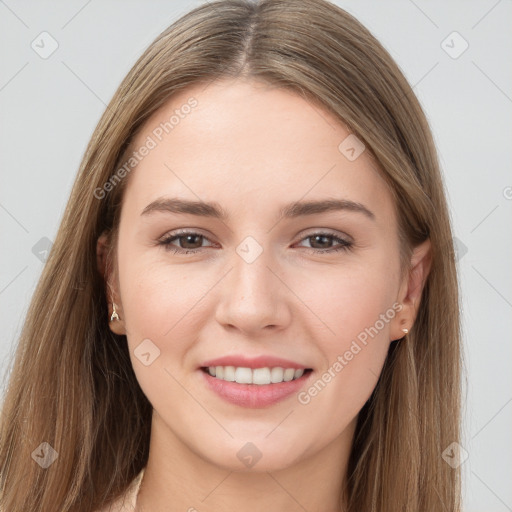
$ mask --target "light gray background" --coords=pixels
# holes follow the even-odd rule
[[[403,0],[399,1],[337,0],[337,4],[348,10],[367,26],[395,58],[415,90],[429,118],[440,155],[458,248],[463,304],[463,324],[468,383],[463,446],[470,456],[463,464],[465,512],[512,512],[512,314],[512,241],[510,226],[512,203],[512,4],[511,0],[451,1]],[[13,350],[43,262],[32,252],[34,247],[44,250],[44,236],[53,241],[85,147],[103,110],[126,73],[149,43],[168,25],[200,1],[137,1],[89,0],[61,2],[0,0],[0,170],[0,216],[2,263],[0,267],[0,377],[7,377],[7,358]],[[41,47],[41,32],[47,31],[60,46],[45,60],[30,46],[33,41]],[[461,50],[463,41],[447,37],[456,30],[470,46],[457,59],[449,55],[441,44],[452,46],[451,53]]]

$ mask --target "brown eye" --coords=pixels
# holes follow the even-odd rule
[[[305,249],[311,249],[315,253],[320,253],[333,252],[352,249],[353,243],[347,240],[343,239],[332,233],[314,233],[302,239],[303,240],[309,240],[311,247]],[[337,246],[332,246],[333,242],[337,242]]]
[[[200,252],[203,247],[202,242],[208,240],[205,236],[195,232],[182,232],[180,233],[170,234],[157,243],[166,249],[175,253],[192,254]],[[303,238],[302,241],[306,240],[310,241],[311,247],[303,247],[311,252],[315,254],[343,251],[347,251],[352,248],[353,243],[347,240],[343,239],[332,233],[323,233],[314,233]],[[172,242],[179,241],[177,245]],[[338,244],[333,246],[333,242]]]
[[[194,249],[198,248],[202,246],[202,241],[204,237],[202,235],[194,234],[189,234],[187,235],[182,235],[175,237],[175,239],[180,240],[184,240],[186,241],[181,243],[181,248],[188,249]],[[196,246],[198,243],[199,240],[199,245],[197,248]]]
[[[197,252],[203,247],[202,243],[204,240],[208,240],[205,236],[194,232],[181,232],[183,233],[171,234],[167,236],[158,243],[166,249],[178,253],[182,252],[191,253]],[[177,239],[179,245],[173,244]]]
[[[331,246],[333,241],[333,236],[323,235],[314,235],[310,237],[307,237],[313,241],[311,244],[313,248],[324,249],[330,248],[330,244]],[[319,247],[315,244],[320,244],[320,247]]]

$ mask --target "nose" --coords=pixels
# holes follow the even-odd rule
[[[250,263],[235,253],[232,262],[231,269],[222,281],[220,297],[216,310],[216,320],[227,329],[236,329],[247,335],[256,335],[264,330],[273,332],[284,328],[290,323],[291,315],[289,300],[292,294],[285,284],[274,262],[267,256],[267,252],[263,251],[256,260]]]

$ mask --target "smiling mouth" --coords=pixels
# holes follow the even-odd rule
[[[201,367],[201,370],[216,379],[241,384],[268,385],[292,381],[308,375],[312,372],[312,368],[303,369],[299,369],[279,367],[266,367],[253,369],[244,367],[224,366],[212,366],[210,367]]]

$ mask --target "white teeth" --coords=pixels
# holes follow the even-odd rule
[[[260,368],[258,369],[254,369],[252,372],[252,383],[254,384],[263,385],[270,384],[271,382],[271,376],[270,369],[268,368]]]
[[[238,367],[235,371],[235,380],[237,383],[246,384],[251,384],[252,382],[252,370],[248,368]],[[218,371],[218,366],[217,369]]]
[[[294,377],[295,369],[291,368],[290,369],[286,369],[284,372],[284,381],[291,381]]]
[[[271,368],[267,367],[254,369],[244,367],[224,366],[217,366],[215,367],[208,367],[208,373],[212,376],[222,380],[244,384],[269,385],[267,384],[286,382],[299,378],[304,374],[305,369],[300,369],[276,367]]]
[[[232,382],[236,381],[235,380],[235,367],[233,366],[228,366],[224,367],[224,380]]]
[[[277,367],[275,367],[271,369],[271,382],[274,383],[278,383],[283,381],[283,378],[284,372],[283,368]]]

